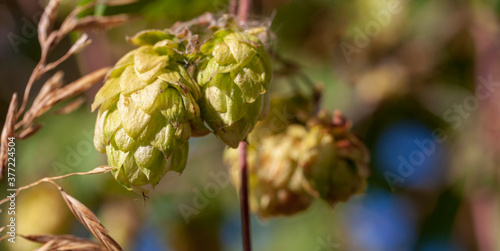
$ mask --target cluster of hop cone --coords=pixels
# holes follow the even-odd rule
[[[114,167],[112,172],[116,180],[129,189],[146,194],[157,185],[165,174],[170,171],[181,173],[185,167],[189,150],[189,137],[202,137],[212,132],[229,147],[237,149],[239,142],[247,139],[249,143],[249,160],[251,207],[263,216],[289,214],[305,209],[314,197],[321,197],[332,203],[339,200],[345,200],[351,195],[363,191],[367,174],[368,153],[362,143],[351,133],[345,120],[339,121],[324,111],[301,114],[302,119],[289,124],[282,130],[257,137],[269,124],[273,115],[267,116],[271,104],[268,91],[272,73],[270,60],[263,44],[258,37],[266,28],[243,29],[230,20],[221,25],[213,25],[196,35],[187,28],[180,31],[168,30],[148,30],[140,32],[128,40],[138,47],[122,57],[110,72],[106,82],[96,95],[91,109],[99,108],[95,129],[94,144],[97,150],[107,154],[109,165]],[[237,172],[237,157],[231,148],[226,155],[227,162],[231,165],[232,173]],[[280,100],[280,105],[298,106],[294,98]]]
[[[326,110],[318,108],[314,100],[299,94],[287,97],[275,98],[271,100],[272,110],[264,120],[259,122],[248,137],[249,144],[248,153],[250,197],[250,204],[252,211],[257,213],[263,218],[282,215],[291,215],[307,209],[315,198],[322,198],[333,206],[338,202],[348,200],[352,195],[364,192],[369,171],[368,167],[369,157],[368,151],[360,139],[350,131],[351,125],[339,111],[331,113]],[[235,185],[239,187],[240,168],[238,166],[238,152],[234,149],[227,149],[223,158],[230,165],[231,177]]]

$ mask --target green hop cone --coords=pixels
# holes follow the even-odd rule
[[[307,189],[313,194],[322,198],[333,206],[340,201],[346,201],[353,195],[364,192],[366,185],[366,179],[369,174],[368,164],[369,160],[369,154],[367,149],[359,138],[349,131],[350,125],[340,112],[336,111],[333,118],[327,111],[323,110],[319,112],[317,118],[310,120],[308,124],[309,130],[301,145],[301,155],[300,163],[307,181]]]
[[[222,29],[215,32],[213,36],[201,46],[200,50],[205,59],[201,63],[197,78],[198,83],[201,87],[203,96],[200,105],[202,109],[202,116],[207,124],[222,141],[231,147],[236,148],[239,142],[245,139],[247,135],[253,128],[257,121],[265,117],[269,104],[269,97],[267,92],[271,78],[272,71],[267,53],[258,38],[249,31],[245,32],[229,29]]]
[[[248,148],[249,187],[250,189],[250,204],[251,210],[264,218],[283,215],[292,215],[307,209],[310,205],[314,198],[304,187],[306,182],[302,170],[298,164],[300,157],[300,147],[302,140],[307,134],[306,127],[301,125],[290,125],[284,132],[263,138],[257,148],[251,144]],[[227,149],[224,155],[225,162],[229,164],[231,176],[234,185],[238,188],[240,187],[240,173],[238,153],[238,149]]]
[[[183,66],[184,62],[197,56],[188,49],[190,36],[181,37],[174,35],[167,31],[149,30],[140,33],[130,39],[131,43],[140,46],[121,58],[110,72],[109,77],[102,88],[97,93],[91,109],[99,108],[95,129],[94,144],[97,150],[107,154],[109,165],[114,166],[113,173],[115,179],[128,188],[141,192],[147,192],[157,184],[168,171],[182,172],[185,166],[189,147],[188,140],[191,135],[200,136],[208,132],[202,125],[199,108],[196,101],[201,97],[201,93],[197,85]]]

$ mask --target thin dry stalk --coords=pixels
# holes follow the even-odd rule
[[[55,111],[55,114],[61,115],[62,114],[66,114],[70,113],[74,111],[83,105],[86,101],[87,100],[83,97],[80,97],[61,108]]]
[[[29,127],[33,125],[35,119],[39,117],[60,102],[71,98],[82,93],[95,84],[101,82],[105,77],[110,68],[111,67],[105,67],[88,74],[69,84],[60,88],[58,87],[59,83],[57,81],[61,77],[57,76],[60,72],[56,73],[44,86],[31,107],[25,114],[22,121],[18,122],[18,126]],[[51,81],[52,79],[56,80]]]
[[[36,81],[49,71],[54,69],[66,60],[71,56],[79,52],[92,42],[88,39],[87,33],[82,34],[65,55],[53,62],[47,63],[47,57],[50,51],[66,36],[73,31],[87,29],[108,29],[124,23],[130,20],[130,16],[124,15],[107,16],[105,17],[91,16],[78,19],[78,14],[82,11],[92,6],[94,4],[88,4],[74,9],[64,20],[58,30],[54,28],[54,23],[62,0],[50,0],[41,17],[38,27],[38,38],[41,49],[41,55],[40,60],[34,68],[26,86],[20,107],[17,109],[18,103],[16,94],[13,95],[7,115],[6,122],[3,128],[0,140],[0,182],[7,163],[8,137],[15,137],[18,139],[24,139],[36,133],[43,126],[34,124],[34,120],[44,114],[59,102],[69,99],[84,92],[93,85],[104,79],[109,68],[102,68],[83,77],[64,87],[62,79],[64,74],[60,71],[55,74],[45,83],[36,97],[31,107],[25,112],[32,87]],[[75,110],[83,103],[82,100],[76,100],[57,112],[61,114],[67,113]],[[128,3],[131,1],[114,1],[117,3],[123,2]],[[19,120],[24,112],[23,119]]]
[[[1,163],[0,174],[0,181],[3,176],[3,170],[6,165],[8,158],[8,138],[13,136],[14,131],[14,127],[16,115],[17,105],[17,94],[14,94],[10,103],[5,122],[0,139],[0,159]]]
[[[57,186],[67,205],[75,216],[96,238],[107,250],[117,251],[122,249],[118,243],[108,234],[108,230],[101,224],[99,220],[92,211],[83,204],[71,196],[66,193],[61,187],[54,183],[55,182],[49,181]]]
[[[88,172],[73,173],[55,177],[41,179],[35,182],[17,189],[15,196],[17,196],[19,192],[37,185],[43,182],[49,182],[58,188],[64,200],[71,211],[74,215],[94,236],[103,246],[106,250],[110,250],[114,251],[122,249],[118,243],[113,238],[109,236],[107,229],[103,226],[93,212],[82,203],[68,194],[58,185],[53,181],[56,180],[75,175],[84,175],[105,173],[109,172],[112,168],[111,166],[100,166]],[[61,243],[54,239],[53,238],[52,240],[48,240],[44,247],[47,248]],[[6,198],[0,202],[0,205],[10,200]],[[64,249],[52,249],[40,249],[43,250],[66,250]],[[68,250],[76,250],[74,249],[65,249]],[[0,239],[0,240],[5,238],[5,236]],[[101,248],[96,250],[102,250]]]
[[[112,167],[107,165],[103,165],[96,168],[90,171],[86,172],[82,172],[72,173],[60,176],[52,177],[46,177],[32,183],[18,188],[15,194],[16,197],[19,193],[19,192],[35,186],[41,183],[46,182],[52,182],[52,181],[72,176],[79,175],[84,175],[97,174],[106,173],[112,170]],[[6,198],[0,201],[0,205],[1,205],[9,200],[9,198]]]
[[[31,241],[40,243],[45,244],[34,251],[46,251],[65,250],[77,250],[100,251],[104,251],[107,249],[99,243],[85,239],[70,235],[20,235],[24,238]]]

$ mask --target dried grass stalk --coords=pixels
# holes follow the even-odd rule
[[[61,108],[55,111],[55,114],[59,114],[58,115],[62,114],[66,114],[70,113],[74,111],[80,107],[84,104],[86,100],[84,97],[81,97],[73,101]]]
[[[65,201],[68,206],[77,219],[90,231],[99,242],[105,246],[107,250],[111,250],[113,251],[118,250],[122,250],[118,243],[108,234],[108,230],[101,224],[98,218],[94,215],[92,211],[83,204],[71,196],[66,193],[62,188],[56,185],[59,189],[59,190]]]
[[[24,190],[37,185],[43,182],[47,182],[51,183],[58,188],[68,207],[75,216],[103,246],[107,250],[118,251],[122,249],[118,243],[109,235],[107,230],[100,222],[93,212],[82,203],[68,194],[58,185],[53,181],[56,180],[75,175],[84,175],[104,173],[108,172],[113,168],[110,166],[101,166],[87,172],[73,173],[55,177],[41,179],[28,185],[18,188],[15,194],[17,196],[20,191]],[[39,240],[46,240],[45,245],[39,250],[79,250],[77,249],[50,249],[54,246],[62,243],[55,239],[50,239],[39,237]],[[8,198],[4,198],[0,203],[0,205],[10,200]],[[79,249],[82,250],[94,250],[92,249]],[[95,249],[99,251],[103,249]],[[0,239],[4,239],[5,236],[1,238]]]
[[[70,250],[79,250],[100,251],[104,251],[107,249],[99,243],[85,239],[70,235],[20,235],[24,238],[31,241],[40,243],[45,244],[38,249],[34,249],[37,251]]]
[[[52,85],[46,88],[48,91],[42,96],[38,95],[37,98],[31,107],[26,113],[23,118],[22,124],[29,126],[33,124],[35,119],[45,113],[55,105],[61,101],[66,100],[75,96],[82,93],[95,84],[102,81],[111,67],[106,67],[95,71],[82,77],[75,81],[61,88],[52,88],[53,82],[48,80],[46,84]]]
[[[103,16],[99,17],[95,16],[89,16],[79,19],[73,29],[76,30],[99,29],[109,29],[122,24],[130,20],[131,19],[129,15],[123,14],[119,14],[121,15],[107,16]]]
[[[84,175],[97,174],[106,173],[112,170],[113,167],[107,165],[103,165],[103,166],[96,167],[96,168],[90,171],[86,172],[82,172],[72,173],[60,176],[43,178],[37,181],[27,185],[18,188],[15,194],[16,196],[20,193],[19,192],[27,189],[37,185],[44,182],[52,182],[52,181],[72,176],[77,175]],[[9,198],[4,198],[4,199],[0,201],[0,205],[1,205],[6,202],[9,201]]]
[[[64,100],[69,99],[83,92],[104,78],[109,68],[103,68],[87,75],[68,85],[63,87],[62,79],[64,74],[60,71],[53,75],[43,86],[34,101],[32,106],[25,112],[31,89],[35,82],[42,76],[49,71],[54,69],[72,55],[76,54],[84,48],[91,42],[86,33],[81,35],[64,56],[51,63],[47,63],[47,56],[52,49],[70,32],[75,30],[90,29],[107,29],[122,24],[131,19],[126,15],[120,15],[103,17],[91,16],[78,19],[77,15],[82,11],[92,6],[95,3],[90,3],[84,6],[76,7],[64,20],[58,30],[54,28],[54,22],[60,7],[61,0],[50,0],[41,17],[38,27],[38,38],[41,49],[41,55],[40,60],[33,70],[28,81],[19,109],[17,109],[17,96],[14,95],[10,105],[9,110],[0,140],[0,182],[7,162],[8,137],[14,136],[20,139],[25,139],[32,135],[41,129],[41,125],[35,125],[34,120],[49,110],[58,103]],[[57,112],[60,114],[71,112],[77,108],[82,104],[82,100],[76,100]],[[18,121],[23,113],[22,121]]]
[[[17,104],[17,94],[15,93],[12,97],[7,114],[5,122],[0,138],[0,180],[2,179],[3,175],[4,169],[7,165],[8,155],[8,142],[9,144],[8,138],[12,136],[14,132],[14,128],[16,120]]]
[[[47,34],[51,31],[55,18],[59,9],[60,4],[60,0],[51,0],[45,9],[40,19],[40,21],[38,27],[38,38],[41,44],[46,44],[45,42],[47,38]]]

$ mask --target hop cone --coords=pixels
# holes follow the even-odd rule
[[[182,37],[176,36],[166,31],[152,30],[141,32],[129,40],[138,47],[121,58],[112,69],[106,82],[96,95],[92,109],[99,108],[95,130],[94,143],[97,150],[107,154],[109,165],[114,166],[113,173],[117,181],[129,188],[141,192],[147,192],[156,185],[168,171],[182,172],[185,166],[189,148],[188,140],[191,135],[199,135],[204,134],[199,117],[200,111],[196,101],[202,96],[199,88],[184,68],[183,63],[197,56],[189,50],[189,36]]]
[[[308,208],[314,197],[307,192],[304,188],[306,182],[298,162],[301,154],[300,149],[302,138],[306,136],[307,132],[305,127],[300,125],[290,125],[284,132],[264,138],[261,141],[257,148],[253,146],[248,146],[248,160],[250,195],[250,204],[252,211],[265,218],[272,216],[287,215],[292,215]],[[239,188],[240,171],[238,161],[238,150],[234,149],[228,149],[225,153],[225,161],[230,164],[231,177],[234,184]]]
[[[339,111],[335,113],[333,119],[328,112],[321,110],[316,119],[312,120],[308,123],[309,130],[301,145],[301,149],[302,155],[299,163],[303,169],[303,173],[307,180],[307,187],[310,192],[324,199],[333,206],[338,202],[348,200],[352,195],[364,192],[366,185],[366,179],[369,174],[368,164],[369,160],[369,152],[359,138],[349,131],[350,125]]]
[[[287,130],[288,125],[294,124],[305,125],[308,120],[315,115],[316,110],[316,106],[312,99],[298,93],[293,94],[295,95],[274,97],[270,101],[270,110],[267,116],[256,124],[254,129],[248,136],[248,142],[251,144],[259,144],[260,140],[272,135],[281,133]]]
[[[199,72],[197,77],[198,83],[201,87],[203,95],[200,105],[202,109],[202,116],[205,121],[218,137],[230,147],[236,148],[239,142],[243,140],[253,128],[257,121],[265,116],[269,97],[267,91],[271,76],[270,62],[262,44],[252,32],[245,32],[229,29],[220,29],[208,41],[201,46],[201,51],[206,59],[201,63]]]

